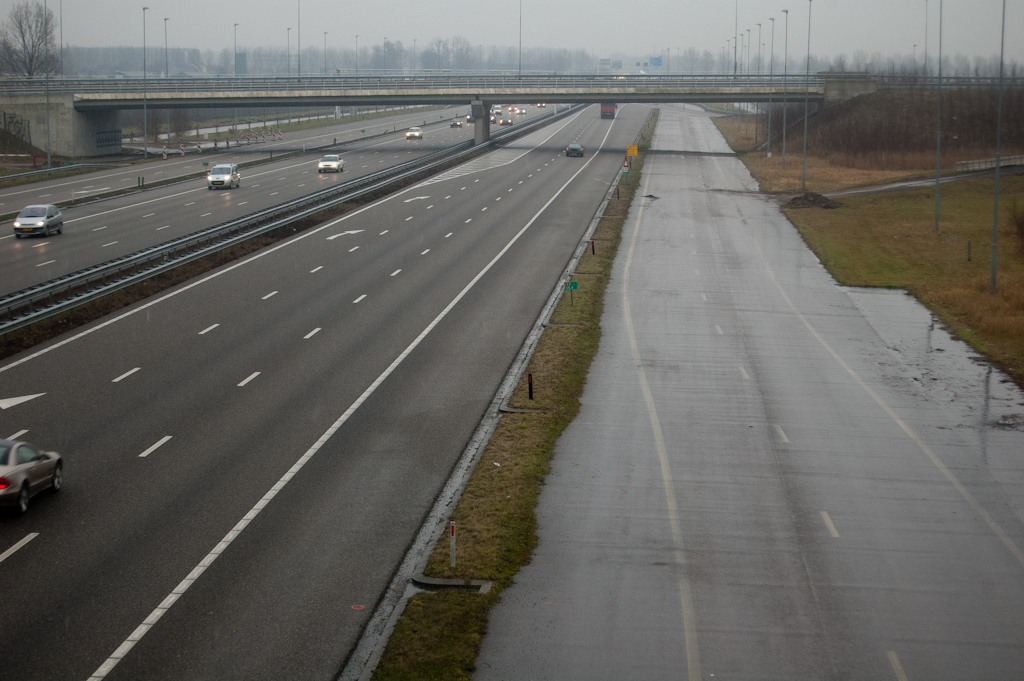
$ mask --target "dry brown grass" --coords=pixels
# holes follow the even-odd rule
[[[1024,384],[1024,254],[1017,228],[1010,217],[1014,200],[1024,197],[1024,178],[1016,176],[1002,179],[997,281],[996,294],[989,294],[990,255],[994,185],[991,179],[974,180],[943,186],[939,233],[934,230],[934,195],[930,189],[843,198],[842,209],[826,211],[812,209],[786,210],[788,216],[835,278],[845,285],[905,288],[936,313],[949,328],[1000,365],[1020,383]],[[971,262],[967,260],[969,240],[973,250]]]

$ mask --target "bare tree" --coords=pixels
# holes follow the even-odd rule
[[[0,71],[14,77],[33,78],[56,72],[59,65],[59,59],[55,36],[55,20],[53,12],[44,8],[42,4],[26,0],[12,8],[6,21],[0,25]]]

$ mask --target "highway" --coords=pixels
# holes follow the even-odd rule
[[[360,135],[361,127],[372,133],[397,127],[399,132],[370,140],[352,142],[336,149],[346,162],[344,173],[316,173],[316,162],[324,152],[306,154],[242,170],[242,186],[231,190],[208,191],[205,178],[188,180],[85,205],[64,208],[65,233],[45,238],[16,239],[8,221],[0,235],[0,295],[8,293],[233,219],[396,164],[472,139],[473,127],[451,128],[446,122],[426,127],[423,140],[405,140],[405,129],[436,117],[442,112],[424,112],[368,122],[350,123],[340,128],[309,131],[299,140],[288,140],[292,148],[299,143],[313,146]],[[202,171],[204,161],[211,164],[249,161],[256,148],[265,156],[271,142],[253,149],[173,158],[144,165],[0,189],[0,208],[50,202],[70,197],[70,191],[98,193],[112,187],[135,186],[139,175],[153,181]],[[544,111],[530,107],[527,116],[516,117],[525,121]],[[445,110],[445,121],[465,110]]]
[[[949,336],[928,310],[901,291],[839,287],[780,210],[728,148],[707,114],[690,107],[665,106],[643,170],[643,199],[632,206],[605,300],[601,345],[590,371],[579,414],[560,439],[537,506],[539,547],[494,608],[476,665],[475,681],[744,679],[926,681],[1024,678],[1024,459],[1024,392],[962,342]]]
[[[296,236],[0,364],[0,422],[0,435],[20,437],[66,457],[65,490],[36,498],[25,517],[0,517],[0,578],[4,596],[0,651],[6,679],[332,679],[337,674],[598,206],[648,111],[632,104],[605,121],[594,106],[444,174]],[[247,173],[241,192],[200,192],[167,199],[167,214],[146,218],[146,230],[171,222],[173,210],[208,211],[198,201],[258,202],[273,189],[329,179],[278,167],[257,178]],[[395,156],[408,147],[384,140],[384,146],[363,152],[369,169],[374,151]],[[68,234],[87,235],[103,222],[93,218],[68,225]],[[576,140],[587,146],[586,158],[565,158],[563,148]],[[118,220],[119,235],[132,234],[132,226]]]

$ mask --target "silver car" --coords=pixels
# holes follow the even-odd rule
[[[16,238],[32,234],[39,234],[47,236],[54,232],[58,234],[62,234],[63,222],[62,214],[57,206],[50,204],[46,205],[31,205],[24,208],[18,215],[12,224]]]
[[[318,163],[318,173],[331,172],[343,172],[344,160],[337,155],[325,155]]]
[[[221,164],[213,167],[209,172],[207,177],[208,183],[208,189],[212,190],[216,188],[225,187],[230,189],[235,186],[240,186],[240,173],[237,164]]]
[[[27,512],[30,498],[47,489],[52,489],[55,493],[61,489],[63,480],[62,461],[60,455],[54,452],[40,451],[26,442],[6,440],[0,440],[0,505],[13,506],[19,514]]]
[[[422,129],[418,127],[412,127],[407,131],[405,136],[407,140],[418,139],[423,139],[423,134]]]

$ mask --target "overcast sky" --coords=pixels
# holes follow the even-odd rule
[[[148,0],[46,0],[55,13],[62,9],[64,43],[76,46],[142,45],[143,5],[147,3],[147,44],[163,46],[164,17],[168,17],[168,45],[218,50],[232,47],[234,23],[238,22],[238,47],[285,45],[289,26],[293,51],[298,37],[298,14],[301,7],[301,39],[304,47],[322,47],[325,30],[329,47],[352,50],[358,33],[361,47],[383,42],[385,37],[421,48],[435,38],[465,36],[473,45],[518,45],[519,4],[515,1],[444,0],[380,0],[372,3],[347,0]],[[616,53],[656,55],[659,51],[694,48],[718,54],[736,31],[735,0],[522,0],[522,40],[523,46],[585,48],[600,57]],[[813,3],[811,52],[820,58],[857,51],[912,54],[915,42],[919,59],[924,52],[926,6],[928,13],[928,52],[933,59],[938,50],[939,0],[818,0]],[[944,3],[943,54],[998,56],[1001,0],[957,0]],[[782,55],[784,18],[781,9],[789,9],[789,55],[806,55],[808,0],[739,0],[739,29],[756,35],[758,22],[762,23],[762,43],[770,44],[770,17],[776,17],[776,52]],[[1024,9],[1018,0],[1007,7],[1007,59],[1024,60],[1024,42],[1012,37],[1024,35]],[[5,19],[16,0],[0,0],[0,17]]]

